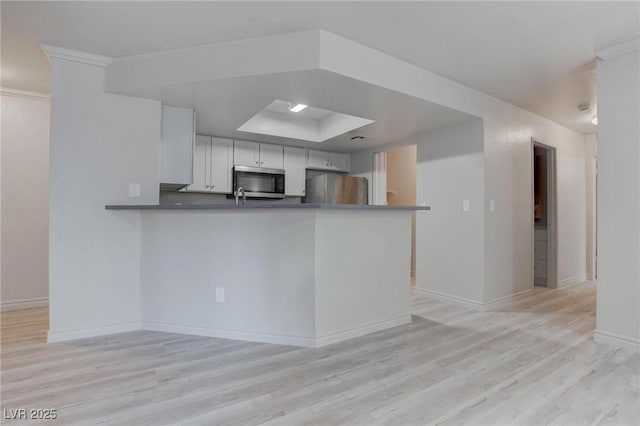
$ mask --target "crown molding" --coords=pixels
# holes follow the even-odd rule
[[[27,99],[45,101],[50,101],[50,95],[45,93],[35,92],[17,89],[2,87],[0,87],[0,95],[5,96],[10,96]]]
[[[60,59],[82,63],[97,66],[104,67],[110,64],[113,60],[113,58],[64,48],[42,44],[41,47],[46,54],[50,62],[52,58]]]
[[[615,45],[605,49],[596,52],[596,56],[601,60],[605,61],[613,58],[627,54],[640,49],[640,39],[634,39],[621,44]]]

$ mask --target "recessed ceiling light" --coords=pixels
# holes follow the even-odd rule
[[[598,123],[598,117],[596,116],[594,116],[591,121],[593,125],[597,125]]]
[[[294,106],[289,105],[289,110],[292,112],[299,112],[305,109],[309,105],[302,104],[298,104]]]

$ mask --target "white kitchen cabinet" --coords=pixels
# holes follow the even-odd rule
[[[260,144],[260,167],[267,168],[280,169],[284,169],[284,155],[283,146],[279,145]]]
[[[285,196],[305,196],[306,162],[306,149],[302,148],[288,147],[284,147],[284,159],[285,181]]]
[[[350,171],[350,158],[349,154],[345,154],[332,152],[309,150],[308,153],[307,164],[307,168],[311,169],[333,171],[342,171],[346,172]]]
[[[328,158],[330,166],[329,167],[333,170],[349,172],[350,170],[350,155],[341,153],[329,152]]]
[[[193,169],[193,184],[186,189],[190,192],[231,193],[232,187],[233,147],[233,141],[228,139],[199,135],[197,135],[194,148]]]
[[[254,167],[260,167],[260,144],[253,142],[239,140],[235,140],[234,145],[234,150],[233,163],[234,165]]]
[[[233,152],[233,141],[228,139],[213,137],[211,145],[211,160],[209,188],[210,192],[221,193],[232,193],[232,187]]]
[[[263,144],[248,141],[236,140],[234,146],[234,159],[233,164],[240,166],[258,167],[269,168],[283,169],[283,146],[279,145]]]
[[[187,191],[193,191],[198,192],[209,191],[205,188],[208,184],[208,177],[210,166],[210,160],[211,138],[210,136],[196,135],[193,153],[193,183],[187,189]]]
[[[328,163],[327,152],[323,151],[308,150],[307,164],[307,168],[324,170],[328,168]]]
[[[161,166],[160,179],[161,187],[176,189],[192,183],[193,167],[193,154],[195,134],[195,115],[193,110],[162,105],[161,130]]]

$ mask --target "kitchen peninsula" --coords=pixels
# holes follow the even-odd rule
[[[410,322],[409,297],[411,212],[429,207],[259,203],[242,205],[127,205],[105,206],[116,215],[139,214],[141,223],[141,271],[142,329],[313,347],[321,346]]]

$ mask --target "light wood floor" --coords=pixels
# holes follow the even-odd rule
[[[165,424],[278,425],[387,424],[392,425],[427,424],[450,425],[584,425],[601,424],[638,425],[640,417],[639,386],[640,354],[593,343],[595,317],[595,287],[590,283],[554,290],[536,288],[533,294],[498,312],[482,313],[419,296],[413,296],[413,323],[319,349],[308,349],[157,332],[135,332],[50,345],[44,343],[47,320],[46,308],[2,313],[2,408],[57,408],[58,419],[47,424],[85,424],[160,425]],[[30,424],[26,421],[4,421],[10,424]]]

